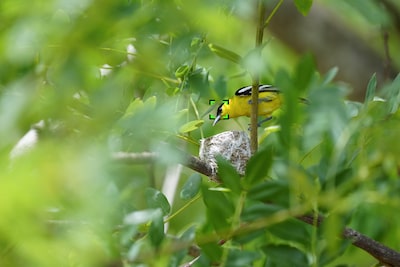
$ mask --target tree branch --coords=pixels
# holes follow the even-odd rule
[[[112,160],[117,163],[132,164],[136,164],[151,163],[155,161],[159,157],[158,153],[152,152],[131,153],[125,152],[114,152],[111,156]],[[180,163],[193,170],[201,174],[211,177],[213,176],[213,171],[211,167],[207,164],[196,157],[186,153],[182,151],[179,152],[182,154],[182,160],[178,163]]]
[[[397,267],[400,266],[400,253],[362,234],[357,231],[347,227],[342,231],[342,237],[347,240],[351,241],[353,245],[365,251],[376,259],[379,260],[380,264],[385,264],[385,266]],[[318,227],[323,223],[324,217],[319,214],[316,220],[313,215],[303,215],[296,218],[308,224]]]

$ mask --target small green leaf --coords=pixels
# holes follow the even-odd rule
[[[243,181],[245,187],[250,188],[256,184],[264,179],[268,174],[270,168],[272,164],[273,153],[271,147],[267,147],[267,148],[257,152],[254,156],[250,158],[246,168],[246,175]]]
[[[262,247],[262,251],[267,255],[270,261],[276,264],[276,266],[284,267],[301,266],[309,266],[309,263],[305,254],[301,251],[291,246],[287,245],[276,245],[272,244],[268,245]],[[290,257],[287,256],[290,255]]]
[[[323,79],[323,82],[322,83],[326,85],[327,84],[331,82],[334,78],[336,75],[338,71],[338,67],[334,67],[330,69],[325,75]]]
[[[391,114],[395,113],[399,109],[400,103],[400,74],[398,74],[391,84],[387,85],[384,89],[388,91],[388,103],[389,113]]]
[[[194,174],[190,176],[184,185],[180,193],[180,195],[181,199],[186,200],[192,199],[195,195],[196,196],[200,189],[201,183],[201,178],[200,174],[196,173],[194,173]]]
[[[146,201],[149,207],[155,209],[160,208],[163,214],[163,216],[165,216],[169,214],[171,209],[170,205],[166,197],[159,191],[153,188],[147,188],[145,193]]]
[[[181,133],[185,133],[193,131],[199,128],[204,122],[204,120],[195,120],[186,123],[180,127],[179,132]]]
[[[166,90],[166,94],[169,96],[173,96],[177,93],[179,92],[179,88],[177,87],[168,87]]]
[[[294,0],[296,6],[299,12],[304,16],[306,16],[309,12],[311,8],[313,1],[314,0]]]
[[[208,45],[210,50],[218,56],[222,58],[226,59],[235,63],[240,64],[242,60],[241,56],[234,52],[217,45],[211,43]]]
[[[374,98],[377,85],[376,73],[374,73],[369,81],[367,86],[367,90],[364,103],[366,103],[371,102]]]
[[[183,78],[189,71],[189,66],[187,65],[183,65],[179,67],[178,68],[175,72],[175,76],[178,78]]]
[[[233,166],[226,160],[221,157],[217,157],[218,165],[218,174],[219,178],[223,181],[223,184],[233,192],[237,193],[238,195],[242,190],[241,185],[241,181],[240,177]]]
[[[156,212],[153,217],[149,230],[149,236],[151,243],[154,247],[159,247],[165,235],[164,230],[164,228],[163,213],[161,209],[157,209]]]

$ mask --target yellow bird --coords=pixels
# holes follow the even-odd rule
[[[246,86],[237,90],[232,98],[228,100],[228,103],[223,103],[218,107],[216,117],[213,123],[213,127],[223,116],[228,115],[228,118],[233,118],[237,117],[244,116],[250,117],[251,111],[251,102],[252,86]],[[260,116],[267,116],[267,118],[259,123],[266,121],[271,119],[271,114],[276,110],[280,108],[282,104],[282,96],[280,91],[275,87],[271,85],[259,85],[258,114]]]

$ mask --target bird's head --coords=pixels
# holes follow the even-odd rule
[[[220,105],[217,110],[216,117],[213,123],[213,126],[215,126],[217,122],[221,119],[221,117],[225,115],[224,112],[224,108],[223,110],[224,104],[224,103]]]

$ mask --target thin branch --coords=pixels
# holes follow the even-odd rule
[[[114,153],[113,153],[111,159],[119,163],[132,164],[136,164],[151,163],[155,161],[158,157],[158,154],[153,152],[130,153],[128,153],[130,152],[116,152]]]
[[[279,1],[274,8],[268,17],[264,24],[264,28],[268,27],[269,24],[272,18],[275,14],[281,5],[282,5],[283,1],[284,0],[279,0]]]
[[[347,240],[350,240],[353,245],[367,252],[368,253],[380,262],[380,264],[384,264],[385,266],[400,267],[400,253],[372,239],[362,234],[357,231],[347,227],[342,231],[342,237]],[[324,217],[319,214],[317,219],[312,215],[303,215],[296,218],[308,224],[318,227],[323,223]]]
[[[112,160],[117,163],[132,164],[136,164],[151,163],[155,161],[159,156],[157,153],[151,152],[132,153],[124,152],[114,152],[111,156]],[[212,168],[207,164],[196,157],[185,153],[185,152],[181,151],[182,155],[182,159],[180,163],[193,170],[199,173],[210,177],[214,175]]]
[[[366,236],[353,229],[346,227],[341,234],[343,238],[351,241],[353,245],[365,251],[380,262],[380,263],[390,267],[400,267],[400,253]],[[137,153],[115,152],[111,157],[114,162],[128,164],[140,164],[153,162],[157,159],[158,155],[157,153],[147,152]],[[210,177],[213,173],[212,168],[207,164],[196,157],[183,152],[181,163],[187,167],[195,171]],[[319,214],[317,219],[312,215],[302,215],[295,217],[298,219],[308,224],[318,227],[323,223],[324,217]]]
[[[257,123],[258,113],[258,90],[260,79],[259,70],[257,69],[252,75],[252,100],[251,98],[252,103],[251,108],[251,123],[250,144],[252,155],[256,152],[258,148],[258,132],[257,134],[258,127]],[[255,46],[256,48],[257,58],[260,58],[261,54],[261,48],[263,40],[264,26],[265,4],[263,0],[259,0],[258,5],[258,21],[256,35],[256,41]]]

